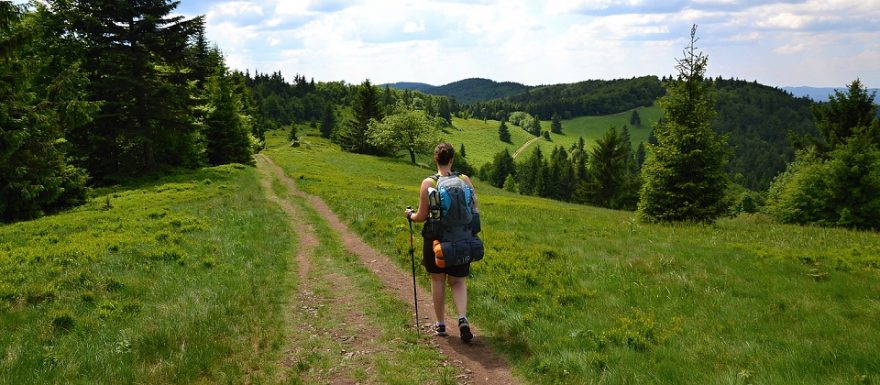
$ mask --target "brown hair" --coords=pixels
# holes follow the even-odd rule
[[[434,161],[439,165],[448,165],[450,161],[454,158],[454,149],[452,145],[448,143],[440,143],[435,147],[433,157]]]

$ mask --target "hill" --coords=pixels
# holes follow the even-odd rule
[[[794,149],[789,137],[791,133],[797,136],[819,135],[809,108],[813,102],[806,98],[794,98],[784,91],[776,88],[755,83],[738,80],[714,79],[717,115],[711,126],[715,131],[727,135],[733,152],[729,167],[731,172],[738,175],[737,182],[751,189],[765,191],[775,176],[785,169],[786,165],[794,159]]]
[[[471,78],[454,82],[427,90],[425,92],[433,95],[453,97],[460,103],[467,104],[473,103],[478,101],[502,98],[522,93],[533,88],[522,84],[513,82],[497,82],[492,80],[479,78]]]
[[[533,384],[626,383],[659,384],[715,383],[850,383],[854,377],[865,383],[880,380],[878,362],[880,330],[874,326],[880,311],[875,302],[880,298],[880,234],[772,224],[760,216],[725,219],[712,226],[686,224],[646,225],[635,222],[632,213],[594,208],[511,194],[476,180],[487,253],[484,260],[471,266],[469,316],[482,327],[476,337],[501,350],[517,371]],[[433,171],[392,160],[345,153],[318,137],[306,137],[310,145],[291,149],[277,136],[266,153],[296,179],[300,189],[321,196],[344,221],[377,249],[394,257],[400,269],[409,269],[408,230],[401,216],[402,208],[416,201],[418,182]],[[428,278],[420,271],[419,282],[427,287]]]
[[[395,83],[382,84],[378,86],[382,88],[388,86],[392,88],[404,90],[407,89],[421,92],[425,92],[431,89],[436,88],[436,86],[424,83],[414,82],[397,82]]]

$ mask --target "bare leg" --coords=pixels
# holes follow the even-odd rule
[[[453,299],[458,313],[457,317],[462,315],[466,315],[467,307],[467,285],[465,277],[458,277],[448,276],[449,285],[451,286]]]
[[[432,291],[433,306],[437,322],[444,322],[445,316],[445,282],[446,274],[442,273],[431,273],[431,277],[432,283],[431,287]]]

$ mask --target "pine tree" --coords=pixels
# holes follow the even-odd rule
[[[335,130],[336,120],[334,109],[332,104],[328,102],[324,106],[320,125],[320,129],[322,137],[326,138],[330,138]]]
[[[496,154],[491,165],[491,170],[488,176],[488,180],[491,185],[501,188],[505,183],[506,179],[511,176],[515,177],[517,172],[515,163],[507,148]]]
[[[243,114],[240,94],[235,92],[232,78],[222,71],[209,78],[208,90],[212,108],[205,121],[206,128],[205,133],[207,159],[209,164],[216,165],[231,163],[237,163],[252,164],[250,130],[246,123],[247,119]]]
[[[442,97],[439,101],[438,112],[438,116],[445,121],[447,125],[451,125],[452,121],[448,99],[446,97]]]
[[[641,127],[642,123],[639,115],[637,110],[633,110],[630,119],[630,124],[635,127]]]
[[[66,39],[69,45],[80,47],[76,54],[82,61],[84,71],[90,75],[88,90],[91,100],[102,101],[101,112],[92,123],[69,132],[67,136],[92,176],[99,181],[156,172],[167,167],[195,166],[201,163],[201,150],[198,139],[198,126],[193,116],[192,91],[188,84],[196,76],[188,70],[187,46],[203,27],[203,18],[185,19],[181,16],[171,16],[178,2],[164,0],[119,2],[114,0],[48,0],[48,6],[57,19],[66,21],[56,33]]]
[[[463,142],[460,146],[460,147],[459,151],[457,155],[463,158],[466,157],[465,146]]]
[[[615,127],[611,127],[603,136],[596,141],[596,145],[592,151],[588,172],[590,173],[592,183],[590,187],[590,201],[602,207],[617,208],[622,208],[621,198],[624,194],[628,177],[627,160],[627,155],[625,150],[624,139],[617,131]]]
[[[506,143],[511,143],[511,135],[505,121],[501,121],[498,130],[499,140]]]
[[[87,84],[87,78],[76,62],[67,61],[58,50],[57,36],[50,30],[51,24],[44,12],[35,15],[30,28],[25,28],[21,20],[23,10],[9,2],[0,2],[0,220],[11,221],[37,217],[48,211],[81,203],[85,200],[87,175],[84,170],[72,166],[66,153],[68,149],[63,137],[65,131],[86,123],[98,112],[96,104],[85,102],[83,89]]]
[[[659,100],[665,118],[655,126],[654,132],[659,144],[651,147],[653,156],[647,160],[642,169],[643,184],[638,208],[639,219],[646,221],[687,221],[712,222],[726,210],[724,196],[727,185],[727,176],[724,170],[728,156],[725,140],[712,131],[710,124],[714,116],[714,101],[704,77],[708,58],[696,50],[696,25],[693,25],[689,47],[685,47],[683,59],[677,59],[677,79],[667,84],[668,94]]]
[[[377,153],[377,149],[370,145],[367,140],[367,133],[369,126],[371,120],[381,121],[382,117],[382,112],[379,104],[378,91],[367,79],[356,88],[352,102],[352,111],[355,119],[349,121],[345,130],[341,130],[337,136],[337,141],[345,151],[366,154],[373,154]]]
[[[562,132],[561,116],[557,113],[552,114],[551,125],[551,131],[552,133],[561,134]]]
[[[521,194],[528,195],[534,195],[539,196],[544,190],[545,174],[545,164],[543,154],[539,146],[537,147],[528,159],[517,168],[517,184]]]

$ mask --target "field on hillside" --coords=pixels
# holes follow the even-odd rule
[[[656,105],[650,107],[637,109],[643,123],[641,127],[632,127],[629,123],[632,111],[602,116],[586,116],[562,121],[563,134],[551,134],[551,142],[541,138],[520,155],[519,162],[527,157],[539,146],[544,154],[549,154],[555,146],[563,146],[567,150],[583,136],[589,151],[597,140],[613,125],[620,131],[625,124],[629,128],[634,151],[640,142],[646,142],[653,124],[659,119],[661,111]],[[453,128],[447,130],[442,136],[457,149],[464,142],[468,160],[472,165],[478,168],[484,164],[492,161],[494,155],[506,147],[512,155],[520,146],[534,137],[518,126],[508,124],[512,139],[512,145],[498,141],[497,131],[500,123],[495,120],[484,121],[476,119],[465,120],[453,118]],[[545,131],[550,129],[550,121],[541,121],[542,127]],[[430,157],[421,157],[419,163],[430,164]]]
[[[284,216],[263,198],[253,166],[231,165],[190,172],[139,185],[100,190],[90,202],[71,211],[31,221],[0,226],[0,384],[237,383],[264,369],[279,341],[284,339],[280,306],[294,282],[282,283],[294,245]]]
[[[404,303],[382,289],[381,282],[344,249],[338,236],[300,201],[276,181],[271,190],[292,205],[301,207],[303,220],[313,225],[315,246],[307,270],[292,261],[300,241],[289,225],[290,218],[266,198],[261,173],[252,166],[229,165],[178,174],[152,182],[98,190],[88,204],[67,212],[35,220],[0,226],[0,384],[281,384],[344,383],[453,384],[457,373],[431,345],[420,344],[410,325],[412,315]],[[357,319],[368,331],[358,329],[352,308],[363,309]],[[368,333],[370,343],[354,343],[355,337]]]
[[[880,382],[880,256],[880,234],[847,230],[778,225],[759,215],[722,220],[712,226],[682,224],[650,225],[637,223],[632,213],[581,206],[507,193],[477,180],[487,257],[472,267],[469,315],[484,333],[479,335],[506,355],[518,373],[535,384],[673,384],[847,384]],[[295,179],[301,189],[320,196],[367,241],[394,258],[402,268],[409,268],[406,221],[401,216],[404,206],[416,204],[418,182],[434,170],[412,166],[403,161],[342,153],[337,146],[310,135],[302,148],[289,148],[281,137],[270,135],[267,153]],[[467,145],[468,157],[478,156],[478,148]],[[421,273],[420,282],[427,286],[427,277]]]

